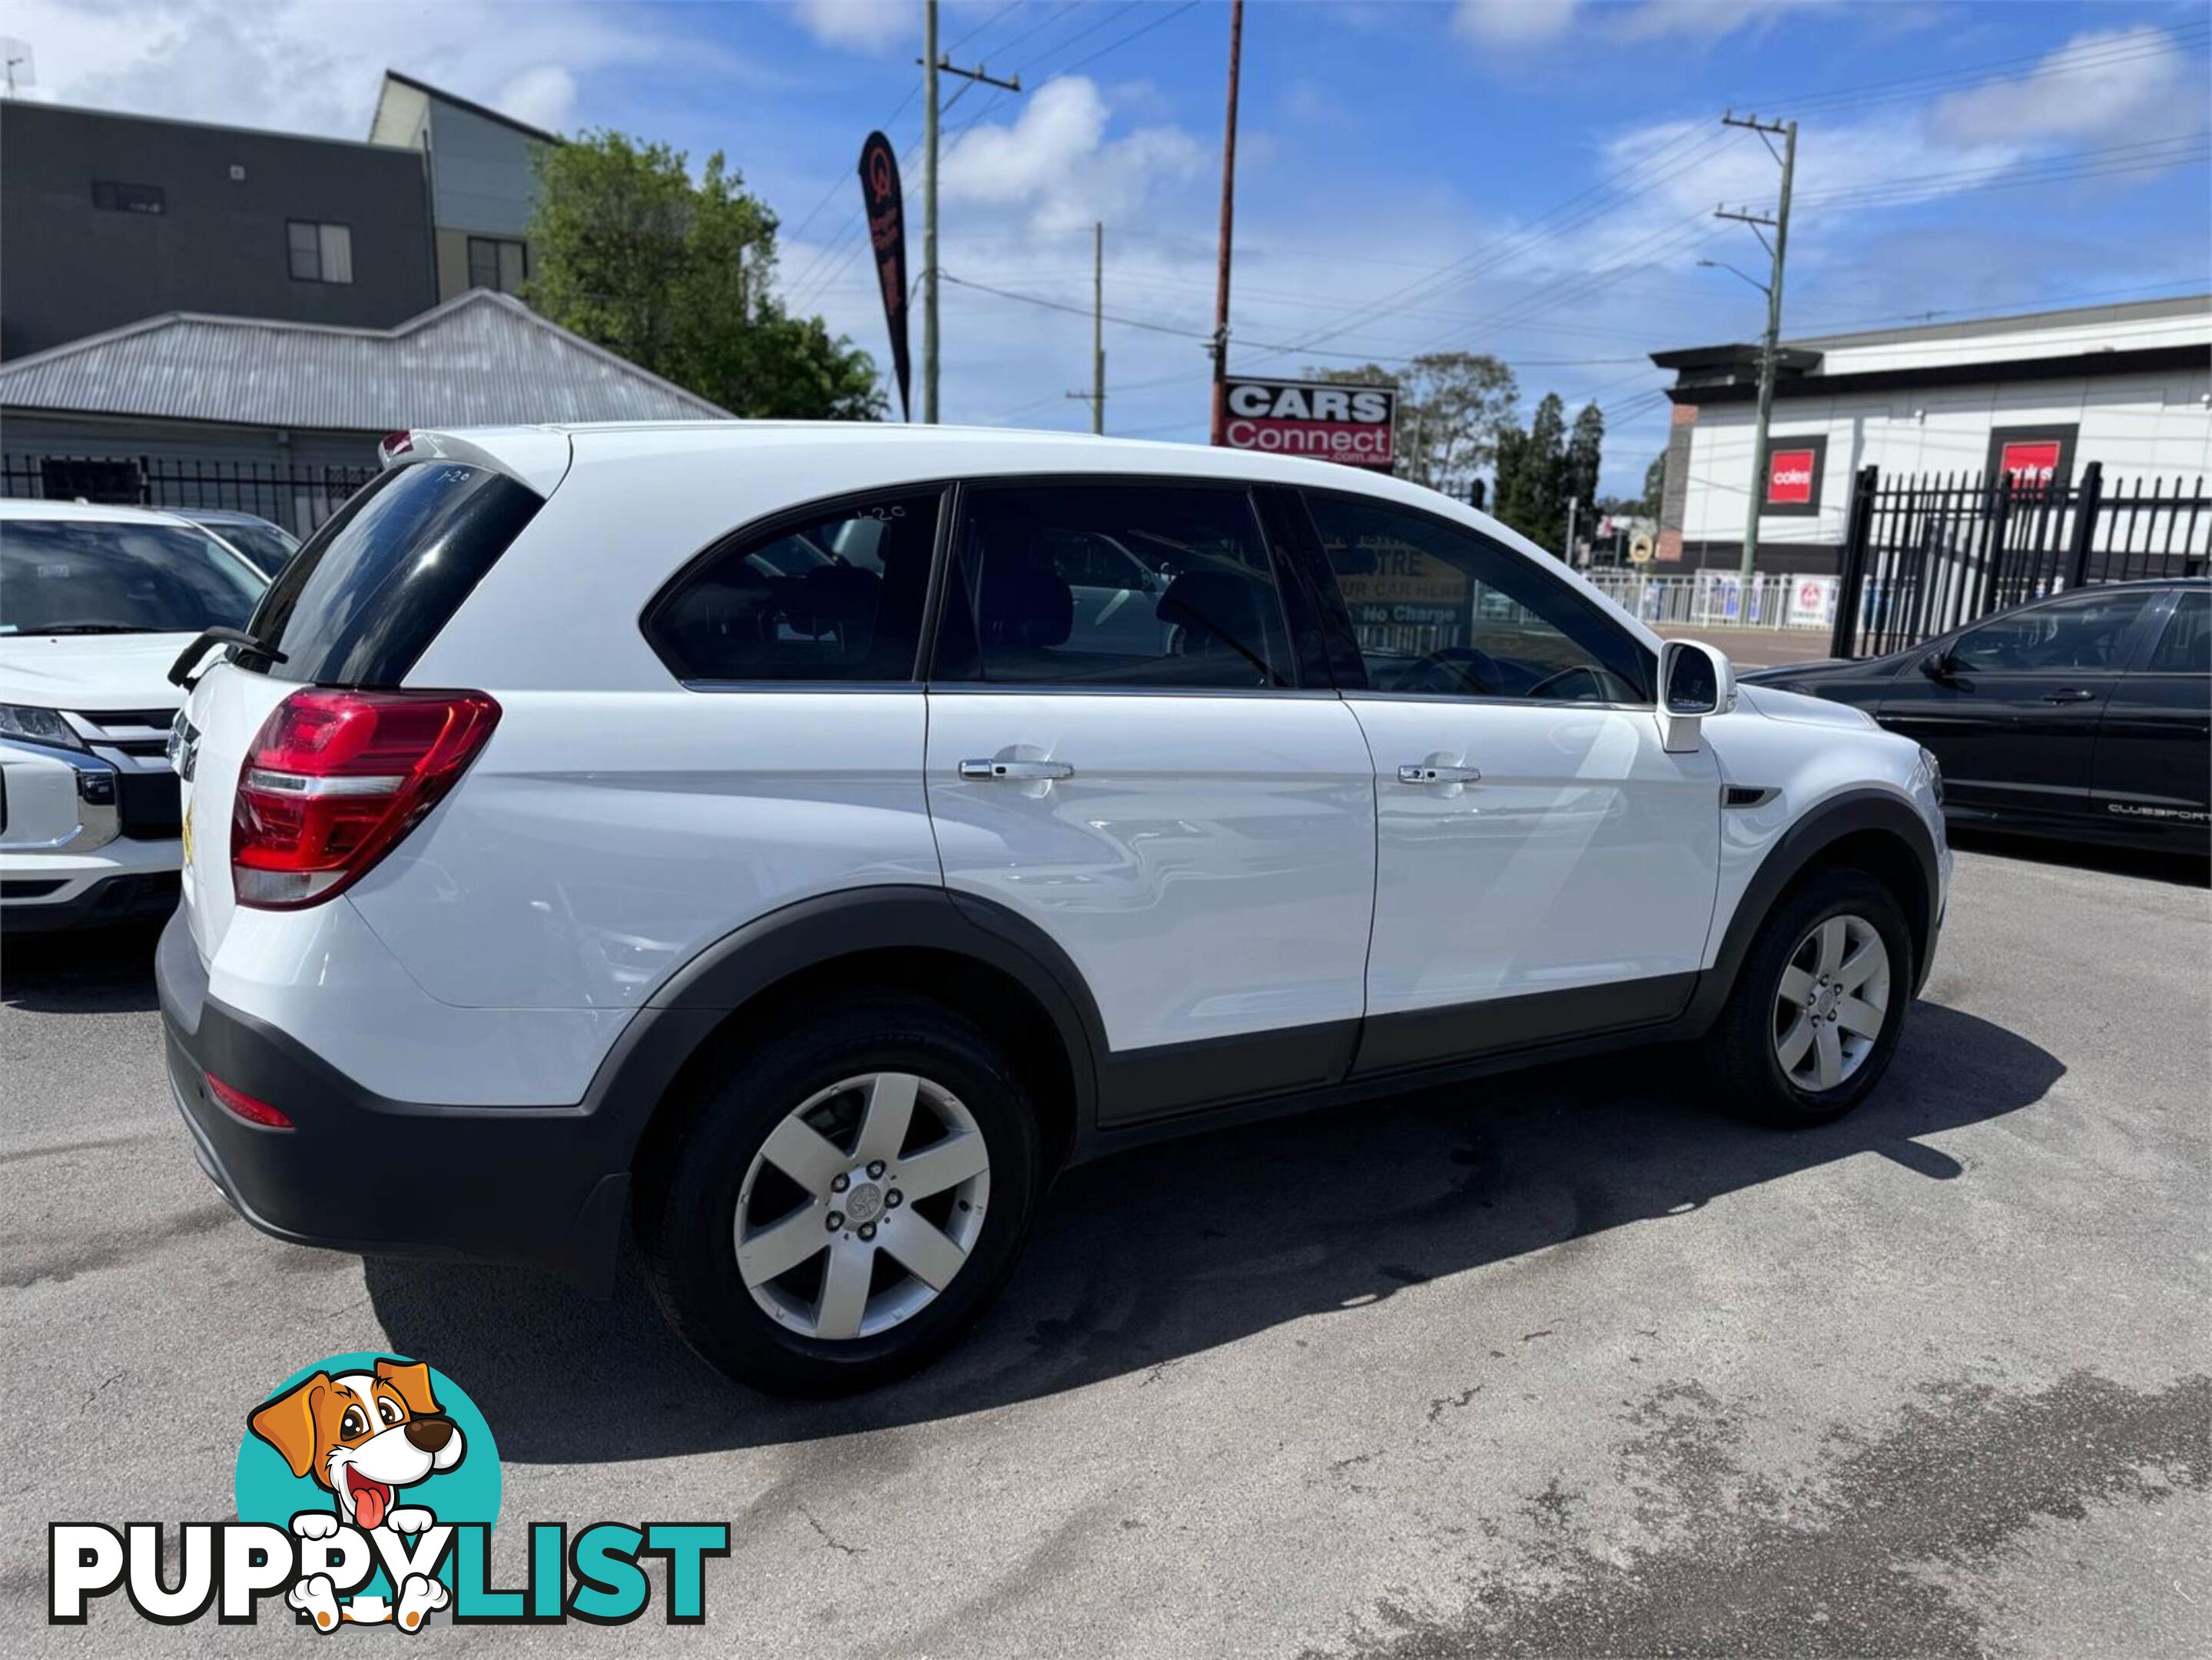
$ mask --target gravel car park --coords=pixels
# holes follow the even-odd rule
[[[9,943],[1,1031],[12,1107],[0,1152],[9,1501],[19,1517],[223,1515],[241,1408],[307,1354],[366,1348],[426,1355],[473,1392],[500,1437],[509,1516],[681,1512],[734,1523],[708,1627],[629,1627],[627,1651],[1376,1655],[1735,1653],[2178,1656],[2201,1652],[2209,1601],[2206,1427],[2212,1408],[2203,1222],[2212,1187],[2203,1067],[2210,896],[2166,875],[1961,852],[1942,952],[1890,1077],[1853,1117],[1789,1136],[1713,1115],[1687,1067],[1603,1059],[1127,1153],[1074,1172],[1053,1195],[1028,1258],[972,1341],[922,1377],[836,1405],[775,1402],[727,1384],[666,1334],[634,1278],[603,1303],[532,1274],[301,1251],[257,1235],[183,1159],[162,1079],[146,935]],[[9,1529],[1,1571],[15,1651],[179,1654],[300,1639],[205,1625],[165,1630],[101,1608],[85,1631],[40,1630],[43,1529]],[[436,1643],[574,1645],[575,1634],[453,1629]],[[523,1544],[501,1527],[495,1566],[514,1581]]]

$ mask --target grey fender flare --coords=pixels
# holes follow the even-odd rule
[[[1905,798],[1876,788],[1847,790],[1821,802],[1778,838],[1752,876],[1729,921],[1713,964],[1705,971],[1682,1020],[1694,1034],[1711,1025],[1724,1005],[1753,942],[1775,904],[1791,883],[1844,838],[1866,831],[1893,836],[1911,854],[1920,874],[1920,893],[1899,895],[1917,947],[1911,988],[1917,994],[1931,960],[1940,918],[1941,873],[1936,840],[1917,810]]]
[[[1095,1123],[1098,1056],[1105,1052],[1103,1022],[1079,971],[1058,945],[1034,924],[992,901],[925,885],[889,885],[850,890],[793,903],[757,918],[704,948],[653,994],[602,1067],[590,1092],[626,1165],[633,1157],[653,1113],[685,1066],[734,1013],[793,976],[847,957],[878,952],[927,951],[964,958],[1016,980],[1043,1008],[1065,1051],[1074,1090],[1074,1125],[1079,1136]]]

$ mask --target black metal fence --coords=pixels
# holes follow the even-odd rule
[[[2203,575],[2212,560],[2212,502],[2202,477],[2106,484],[2099,462],[2091,461],[2077,483],[2038,483],[1961,473],[1883,481],[1872,465],[1856,474],[1850,509],[1830,653],[1838,658],[1878,655],[1903,648],[2000,609],[2083,585],[2160,576]]]
[[[0,459],[0,493],[9,497],[85,501],[100,503],[242,511],[270,520],[304,540],[376,473],[372,466],[285,465],[148,457],[29,455],[13,453]]]

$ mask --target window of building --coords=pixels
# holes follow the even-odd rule
[[[92,199],[96,209],[161,216],[166,210],[166,196],[163,188],[157,185],[95,179],[92,185]]]
[[[1638,642],[1534,563],[1467,530],[1367,500],[1312,493],[1309,498],[1328,565],[1353,625],[1370,689],[1394,694],[1630,703],[1650,702],[1650,656]]]
[[[908,681],[913,677],[941,493],[929,490],[872,497],[811,512],[801,520],[734,537],[683,575],[649,610],[643,624],[647,639],[672,672],[683,681]]]
[[[1291,648],[1273,564],[1244,490],[1147,483],[976,488],[969,495],[935,669],[945,680],[1126,687],[1266,689],[1294,684]]]
[[[290,275],[296,280],[348,284],[353,282],[350,228],[345,224],[293,221],[288,222]]]
[[[519,292],[528,274],[526,246],[521,240],[472,236],[468,239],[469,286],[513,294]]]

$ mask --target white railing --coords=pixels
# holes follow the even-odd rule
[[[1735,571],[1713,570],[1655,575],[1644,569],[1610,569],[1583,573],[1607,597],[1648,624],[1827,630],[1832,624],[1838,580],[1835,576],[1759,573],[1753,575],[1747,595]]]

